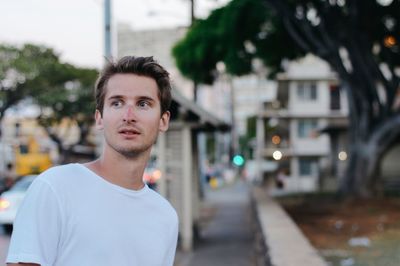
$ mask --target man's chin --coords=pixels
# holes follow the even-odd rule
[[[148,153],[151,149],[153,145],[153,143],[142,143],[131,143],[127,142],[123,143],[114,143],[106,141],[107,145],[107,146],[115,152],[126,158],[130,159],[131,158],[136,158]]]
[[[136,158],[142,155],[148,151],[150,149],[148,148],[133,148],[129,149],[125,148],[124,149],[120,149],[116,151],[121,154],[123,157],[131,159],[134,158]]]

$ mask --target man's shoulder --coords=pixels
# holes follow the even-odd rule
[[[157,192],[152,189],[149,188],[149,193],[151,193],[155,203],[164,211],[173,217],[174,219],[177,218],[177,214],[175,209],[169,201]]]
[[[77,164],[64,164],[66,165],[62,165],[54,166],[41,173],[37,178],[37,180],[53,185],[60,183],[64,184],[69,181],[73,180],[73,178],[77,176],[77,172],[79,171],[79,165]]]
[[[74,171],[79,167],[78,164],[72,163],[70,164],[59,165],[51,167],[43,172],[39,175],[39,178],[47,178],[51,177],[55,175],[60,175],[69,174],[73,171]]]

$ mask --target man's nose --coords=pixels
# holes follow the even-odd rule
[[[132,106],[127,106],[126,110],[124,111],[123,120],[125,122],[132,122],[136,121],[134,109]]]

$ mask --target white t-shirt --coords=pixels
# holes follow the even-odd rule
[[[178,229],[178,219],[174,208],[156,192],[146,186],[138,191],[129,190],[113,184],[105,180],[81,164],[70,164],[54,167],[41,174],[30,187],[17,215],[11,240],[7,259],[8,263],[26,262],[37,263],[43,266],[165,266],[173,265],[177,241]]]

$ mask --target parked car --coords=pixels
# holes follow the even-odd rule
[[[28,175],[22,177],[7,191],[3,192],[0,196],[0,223],[8,234],[12,232],[12,226],[18,209],[22,201],[25,196],[27,190],[37,175]]]

